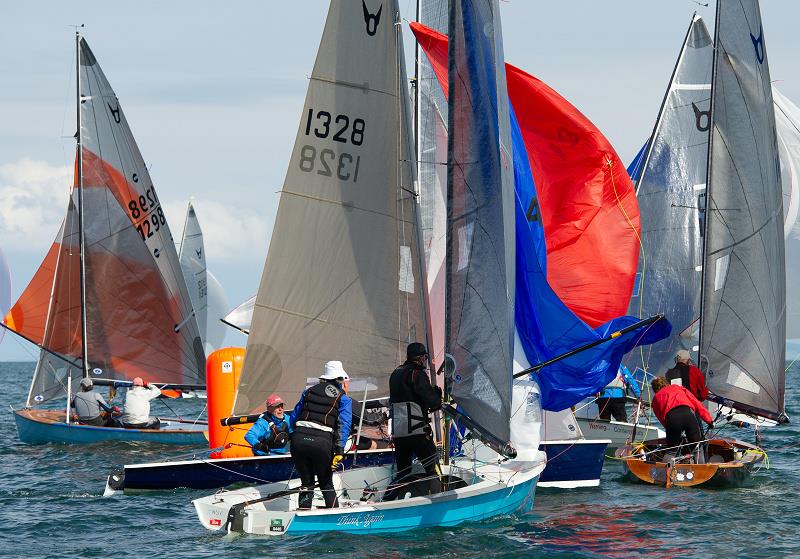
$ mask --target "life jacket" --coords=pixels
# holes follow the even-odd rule
[[[270,434],[262,439],[270,449],[279,449],[285,447],[289,440],[289,426],[286,419],[279,420],[275,417],[268,413],[261,415],[268,423],[270,427]]]
[[[667,371],[665,377],[670,384],[676,384],[682,386],[688,390],[692,389],[690,382],[690,370],[688,365],[683,363],[677,363],[675,366]]]
[[[294,423],[300,427],[312,427],[308,425],[309,422],[318,425],[321,430],[333,432],[338,423],[339,415],[339,402],[344,393],[333,381],[322,381],[307,390],[304,399],[303,407]]]
[[[399,438],[427,434],[429,427],[429,420],[427,414],[423,412],[421,405],[417,401],[407,400],[409,401],[392,402],[391,407],[392,429],[392,438]],[[413,387],[414,375],[419,374],[419,371],[412,369],[406,373],[402,383],[406,388],[406,397],[412,396],[414,392]]]
[[[626,396],[625,391],[625,382],[622,374],[618,373],[616,377],[610,382],[598,396],[600,398],[623,398]]]

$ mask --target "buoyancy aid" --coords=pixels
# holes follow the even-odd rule
[[[415,375],[425,373],[411,367],[400,367],[405,369],[401,384],[402,395],[397,394],[398,390],[395,386],[393,397],[399,397],[400,401],[391,402],[392,433],[392,438],[398,438],[426,434],[430,428],[428,414],[424,411],[420,402],[415,400],[416,395],[414,388]]]
[[[302,409],[294,422],[298,428],[306,427],[319,429],[332,432],[337,425],[339,417],[339,402],[344,393],[334,381],[323,381],[306,390]]]
[[[289,440],[289,435],[290,433],[288,421],[285,419],[279,419],[266,412],[263,416],[265,420],[269,423],[270,431],[268,436],[262,439],[270,449],[282,448],[286,446]]]

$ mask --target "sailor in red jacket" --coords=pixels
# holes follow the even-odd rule
[[[709,425],[709,427],[713,427],[713,419],[708,411],[685,387],[675,384],[669,384],[664,377],[656,377],[651,384],[654,394],[651,404],[653,412],[665,428],[668,447],[676,447],[680,445],[681,435],[685,433],[688,443],[697,443],[702,440],[702,434],[697,416]]]
[[[700,369],[691,363],[691,357],[688,351],[684,349],[677,351],[675,358],[676,365],[667,371],[665,377],[668,383],[681,385],[688,390],[701,402],[707,399],[709,391],[706,385],[704,376]]]

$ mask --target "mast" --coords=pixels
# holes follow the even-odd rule
[[[641,167],[641,172],[635,186],[635,192],[638,196],[639,186],[645,174],[653,149],[653,140],[658,133],[662,124],[664,116],[664,109],[675,84],[675,80],[677,72],[685,56],[689,36],[695,23],[700,17],[694,12],[691,22],[688,28],[678,57],[672,72],[668,88],[662,100],[657,119],[648,142],[646,154]]]
[[[707,378],[707,367],[702,366],[703,329],[702,324],[704,319],[705,301],[704,293],[707,273],[708,244],[707,239],[709,219],[708,210],[708,204],[710,197],[710,192],[712,168],[713,138],[715,100],[714,91],[717,78],[719,51],[718,47],[719,33],[719,22],[721,2],[717,2],[715,18],[715,31],[713,45],[713,59],[711,80],[709,113],[708,140],[706,182],[706,190],[704,199],[705,207],[697,210],[703,212],[703,220],[702,249],[700,295],[700,309],[698,325],[699,334],[698,339],[697,359],[696,364]]]
[[[83,377],[89,377],[87,329],[86,314],[86,292],[85,269],[84,217],[83,206],[83,175],[81,101],[82,97],[80,83],[80,44],[81,38],[80,34],[76,29],[76,83],[77,133],[76,137],[77,143],[77,175],[78,197],[79,245],[80,273],[80,299],[83,365]]]

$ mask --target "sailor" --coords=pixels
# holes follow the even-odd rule
[[[77,415],[79,423],[86,425],[97,426],[106,426],[112,424],[111,414],[113,410],[119,411],[117,407],[112,408],[101,395],[93,390],[93,383],[92,379],[87,377],[82,379],[80,382],[81,391],[73,396],[71,404]],[[101,413],[101,411],[107,413],[105,418]]]
[[[290,415],[284,413],[285,403],[277,394],[271,394],[266,401],[266,410],[249,430],[245,436],[245,440],[252,446],[253,454],[260,456],[271,454],[287,454],[289,450],[289,438],[291,433],[290,420]]]
[[[352,401],[346,394],[349,387],[349,377],[340,361],[330,361],[325,364],[323,373],[319,378],[319,382],[303,392],[291,415],[292,434],[290,438],[293,461],[301,479],[302,489],[299,495],[298,509],[310,509],[312,505],[315,477],[323,494],[326,508],[338,507],[338,501],[332,480],[333,472],[342,460],[352,423]]]
[[[127,428],[144,429],[159,429],[160,425],[159,418],[150,418],[150,401],[161,394],[161,390],[151,383],[146,382],[140,377],[135,377],[132,382],[133,386],[127,390],[123,410],[123,414],[121,420],[123,427]]]
[[[691,363],[691,358],[690,353],[685,349],[677,351],[675,358],[676,365],[667,371],[665,377],[668,382],[672,384],[678,384],[686,388],[701,402],[707,399],[709,392],[705,382],[704,376],[700,369]]]
[[[698,420],[698,416],[712,428],[713,420],[709,412],[692,393],[682,386],[675,384],[669,384],[664,377],[656,377],[651,384],[654,394],[651,404],[653,412],[666,430],[667,446],[671,448],[677,448],[681,443],[681,437],[684,433],[689,443],[699,443],[702,439],[702,434]]]
[[[624,365],[620,365],[616,376],[613,381],[606,386],[603,391],[598,394],[596,401],[599,411],[599,418],[610,421],[612,418],[618,421],[624,422],[628,422],[626,406],[627,398],[626,388],[629,388],[637,398],[640,397],[641,392],[635,380],[628,369]]]
[[[396,477],[383,499],[390,500],[403,493],[403,479],[411,473],[412,459],[415,455],[424,468],[429,480],[430,494],[441,492],[441,470],[439,464],[439,452],[433,440],[429,414],[441,408],[442,402],[442,393],[439,387],[432,386],[426,370],[428,359],[426,347],[421,343],[415,342],[408,345],[406,361],[391,373],[389,384],[389,397],[392,419],[392,434],[397,472]]]

